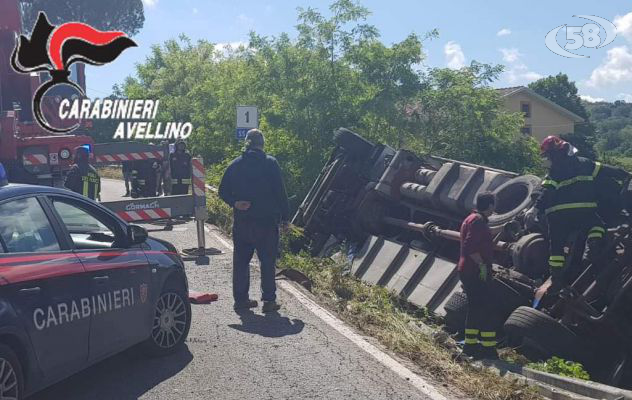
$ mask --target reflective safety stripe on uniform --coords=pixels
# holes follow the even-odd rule
[[[483,347],[495,347],[497,344],[496,336],[496,332],[494,331],[481,331],[480,334],[481,339],[480,342]]]
[[[82,195],[86,197],[88,197],[89,193],[89,184],[88,177],[84,176],[85,177],[82,177],[83,184],[82,191]]]
[[[557,189],[566,186],[571,185],[578,182],[587,181],[593,181],[599,173],[601,167],[601,163],[595,161],[595,166],[591,175],[582,175],[578,176],[565,180],[559,182],[549,178],[547,178],[542,181],[542,186],[551,186]]]
[[[547,215],[554,212],[562,210],[570,209],[593,208],[597,208],[597,203],[595,202],[583,202],[579,203],[569,203],[561,204],[548,208],[545,210],[545,214]]]
[[[605,230],[603,227],[599,226],[594,226],[589,230],[587,238],[589,239],[592,238],[603,238],[604,234],[605,234]]]
[[[479,330],[477,329],[465,329],[465,339],[464,343],[467,344],[474,345],[479,344],[478,333],[479,335]]]
[[[549,257],[549,266],[552,268],[560,268],[564,266],[565,258],[565,256],[561,255],[553,255]]]
[[[177,179],[178,183],[181,184],[191,184],[191,179],[189,178],[185,178],[183,179]]]

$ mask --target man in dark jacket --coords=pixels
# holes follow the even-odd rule
[[[233,262],[233,292],[235,309],[257,308],[258,302],[249,298],[250,275],[249,264],[256,249],[261,266],[261,287],[264,312],[277,311],[280,307],[276,302],[275,266],[278,253],[279,235],[279,223],[284,229],[287,225],[289,210],[288,201],[279,166],[276,159],[264,153],[264,137],[260,130],[252,129],[246,135],[246,151],[231,163],[225,172],[219,188],[219,196],[233,208],[234,215],[233,236],[234,249]]]
[[[495,196],[489,192],[478,193],[476,200],[476,210],[469,215],[463,222],[460,231],[460,239],[461,243],[458,267],[459,277],[468,300],[468,307],[465,328],[465,340],[464,351],[467,355],[477,358],[493,359],[498,357],[496,350],[497,341],[495,327],[494,297],[490,286],[494,244],[492,235],[488,225],[488,218],[493,212],[495,208]]]
[[[96,200],[100,198],[100,186],[101,188],[100,178],[96,170],[89,162],[89,150],[81,145],[75,149],[74,159],[75,163],[71,168],[65,180],[65,187],[73,191],[91,199]]]

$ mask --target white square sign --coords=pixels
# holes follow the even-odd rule
[[[256,106],[237,106],[237,128],[258,128],[258,110]]]

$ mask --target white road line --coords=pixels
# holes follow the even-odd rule
[[[429,383],[396,360],[369,342],[360,335],[356,333],[343,322],[309,298],[287,281],[278,281],[279,286],[285,291],[293,296],[306,308],[342,335],[369,354],[386,367],[408,382],[429,398],[433,400],[446,400],[448,399]],[[223,245],[232,251],[234,247],[217,233],[205,226],[205,230],[212,235]]]

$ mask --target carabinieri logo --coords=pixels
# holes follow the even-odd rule
[[[29,40],[21,34],[11,57],[11,64],[14,70],[19,73],[27,73],[43,71],[49,72],[52,79],[39,86],[34,95],[33,102],[33,114],[38,123],[45,129],[54,133],[65,133],[75,129],[77,125],[63,129],[50,126],[43,114],[41,107],[42,98],[46,92],[54,86],[62,84],[70,85],[85,96],[83,89],[69,79],[70,74],[69,67],[76,62],[82,62],[93,65],[102,65],[112,62],[127,48],[138,46],[124,32],[116,31],[100,31],[84,23],[74,22],[65,23],[56,27],[50,24],[44,12],[40,12]]]

